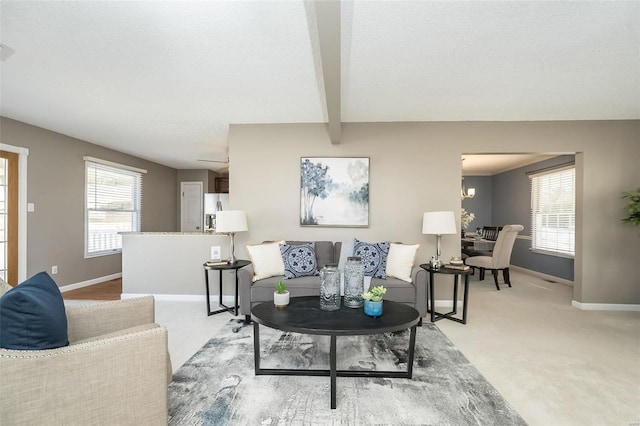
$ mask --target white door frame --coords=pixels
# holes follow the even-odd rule
[[[0,143],[0,150],[18,154],[18,216],[18,282],[24,282],[27,278],[27,158],[29,154],[29,149]]]

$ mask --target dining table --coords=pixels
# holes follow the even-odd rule
[[[496,241],[478,238],[474,235],[467,234],[466,236],[461,238],[461,243],[462,249],[471,249],[475,251],[492,251]]]

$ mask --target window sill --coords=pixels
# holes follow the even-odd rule
[[[534,253],[551,256],[556,257],[571,259],[574,259],[575,257],[574,255],[563,253],[544,250],[530,248],[529,250]]]
[[[120,249],[118,250],[113,250],[113,251],[93,253],[89,254],[85,253],[84,257],[85,259],[92,258],[107,256],[111,255],[122,254],[122,250]]]

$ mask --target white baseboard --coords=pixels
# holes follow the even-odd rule
[[[636,312],[640,311],[640,304],[615,304],[593,303],[584,303],[572,300],[572,306],[579,309],[583,310],[602,311],[631,311]]]
[[[206,295],[192,295],[170,294],[145,294],[123,293],[120,298],[123,299],[141,297],[150,295],[154,296],[155,300],[162,301],[187,302],[198,302],[204,305],[206,302]],[[224,304],[228,306],[233,306],[235,296],[232,295],[223,295],[222,299]],[[210,303],[214,306],[218,306],[218,295],[210,295]]]
[[[96,284],[101,283],[122,277],[122,273],[117,273],[106,276],[96,278],[89,280],[73,284],[71,284],[59,287],[60,292],[65,292],[85,287]]]
[[[571,286],[573,286],[575,282],[550,275],[546,274],[540,272],[527,269],[522,267],[511,265],[510,270],[516,271],[524,273],[531,275],[550,281]]]

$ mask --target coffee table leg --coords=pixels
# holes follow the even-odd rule
[[[336,364],[336,336],[331,334],[330,349],[330,369],[331,391],[331,409],[336,409],[336,379],[337,375]]]
[[[260,368],[260,351],[259,328],[259,324],[255,321],[253,321],[254,337],[254,358],[255,374],[257,375]]]
[[[412,379],[413,364],[414,356],[415,345],[416,333],[416,327],[418,326],[412,326],[411,329],[409,347],[409,351],[407,363],[407,367],[408,379]]]

